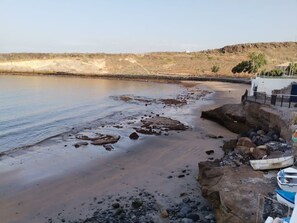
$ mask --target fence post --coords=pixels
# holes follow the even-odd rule
[[[277,95],[271,95],[271,103],[272,105],[276,105],[276,101]]]
[[[284,95],[282,95],[281,100],[281,108],[283,104]]]

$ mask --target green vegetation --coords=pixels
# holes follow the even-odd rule
[[[297,75],[297,63],[295,63],[291,62],[287,68],[286,70],[288,73],[288,75]]]
[[[270,71],[262,71],[258,74],[261,76],[267,76],[278,77],[283,75],[283,71],[278,69],[274,69]]]
[[[258,72],[261,67],[267,64],[267,62],[265,54],[261,53],[257,54],[253,52],[254,53],[249,54],[248,59],[249,57],[249,60],[241,62],[231,69],[232,73],[240,73],[245,72],[254,74]]]
[[[220,67],[216,65],[212,66],[211,70],[213,73],[217,73],[220,69]]]

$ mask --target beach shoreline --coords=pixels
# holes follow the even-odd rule
[[[174,132],[168,136],[147,136],[128,146],[129,148],[113,154],[108,152],[104,155],[78,148],[73,154],[61,147],[55,149],[54,142],[46,149],[33,150],[16,157],[10,157],[2,162],[1,178],[0,182],[1,188],[1,206],[0,217],[8,222],[64,222],[78,221],[82,222],[93,214],[96,209],[109,205],[112,199],[108,200],[109,196],[136,196],[139,191],[145,191],[149,194],[153,194],[160,209],[169,209],[171,205],[178,203],[184,198],[181,194],[186,193],[192,199],[198,199],[203,207],[209,207],[207,203],[202,197],[196,180],[197,174],[197,162],[211,158],[205,152],[209,150],[214,150],[213,158],[219,158],[223,156],[223,152],[220,147],[225,139],[233,138],[235,134],[212,122],[200,119],[200,111],[228,103],[240,102],[240,95],[244,92],[246,85],[241,85],[210,82],[205,82],[204,85],[216,92],[209,101],[197,107],[192,111],[193,119],[192,128],[186,131]],[[223,139],[214,139],[209,137],[210,134],[223,136]],[[166,222],[169,220],[158,217],[160,222]],[[98,200],[105,201],[98,205]],[[13,166],[8,165],[14,162]]]
[[[18,72],[0,71],[0,78],[2,74],[3,75],[29,76],[47,76],[66,77],[89,78],[117,79],[124,80],[129,80],[152,81],[156,82],[163,81],[201,81],[205,82],[209,81],[218,82],[234,83],[245,84],[249,85],[251,82],[250,78],[240,77],[225,76],[213,75],[208,75],[206,76],[202,75],[180,74],[170,74],[172,73],[164,74],[83,74],[75,73],[55,72],[51,73],[45,72],[47,73]]]

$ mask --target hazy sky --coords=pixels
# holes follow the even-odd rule
[[[109,53],[128,52],[175,51],[182,51],[187,50],[194,51],[211,48],[216,48],[237,43],[283,41],[297,41],[297,0],[0,0],[0,52],[105,52]]]

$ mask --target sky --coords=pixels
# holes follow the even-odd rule
[[[61,53],[65,52],[114,53],[137,53],[167,51],[196,51],[222,47],[226,45],[241,43],[264,42],[297,41],[297,0],[0,0],[0,53],[17,52],[52,52]]]

